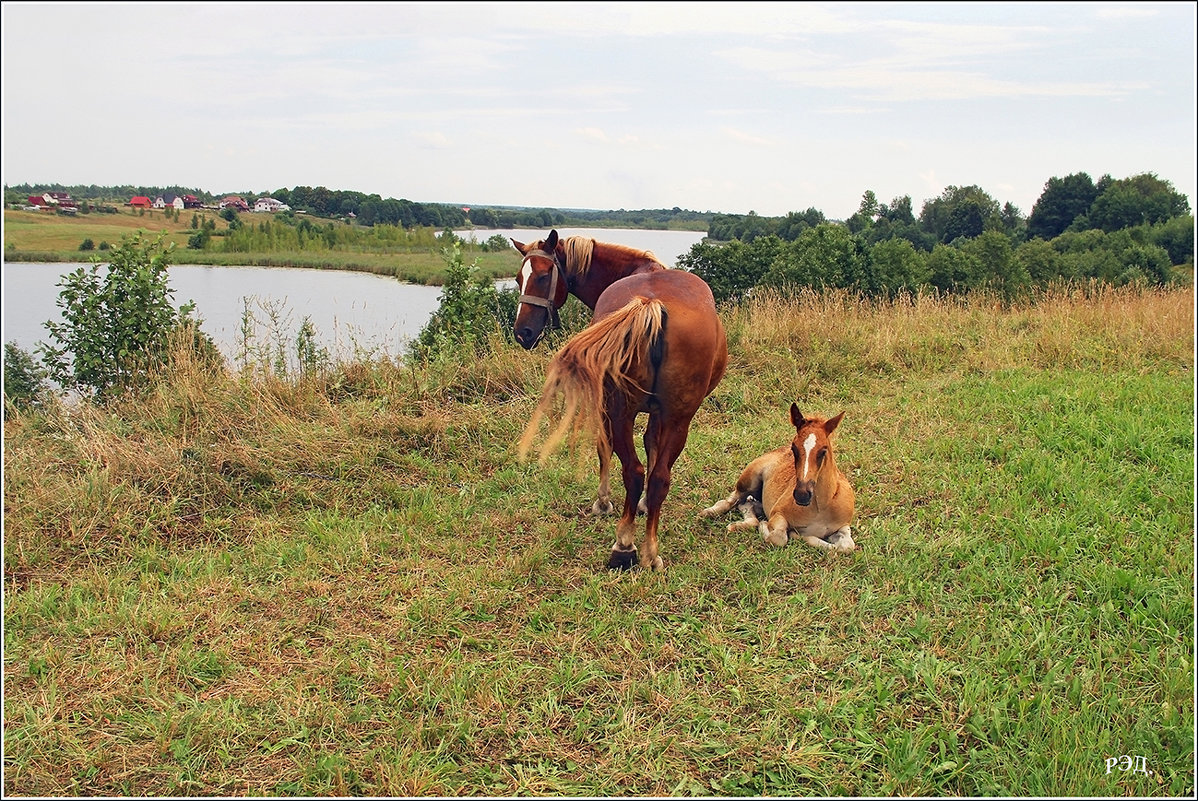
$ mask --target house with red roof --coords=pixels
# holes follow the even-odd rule
[[[135,208],[152,208],[152,203],[151,199],[145,196],[135,196],[129,201],[128,205]]]

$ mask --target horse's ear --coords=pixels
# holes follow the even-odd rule
[[[801,428],[804,421],[803,416],[796,403],[792,403],[790,413],[791,420],[796,429]]]
[[[559,237],[556,229],[552,229],[544,243],[544,249],[548,252],[552,253],[556,248]]]
[[[843,410],[842,412],[827,421],[824,427],[827,435],[831,435],[841,421],[845,413]]]
[[[522,254],[526,254],[527,250],[527,245],[514,239],[509,237],[517,250]]]

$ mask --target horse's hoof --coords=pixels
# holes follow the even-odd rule
[[[849,532],[842,530],[838,530],[829,536],[825,541],[836,551],[846,553],[856,550],[857,546]]]
[[[612,570],[630,570],[639,564],[637,548],[633,548],[626,550],[613,549],[609,558],[607,567]]]
[[[608,515],[614,513],[614,506],[610,500],[606,501],[601,501],[597,499],[594,503],[591,510],[593,515],[597,516]]]

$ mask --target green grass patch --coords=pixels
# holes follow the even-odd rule
[[[182,373],[136,402],[10,415],[5,421],[5,791],[25,795],[661,795],[1174,796],[1194,793],[1193,291],[1067,295],[1012,309],[972,300],[859,303],[835,294],[724,310],[733,350],[729,374],[698,413],[663,512],[664,575],[605,571],[615,521],[588,515],[595,486],[592,448],[562,453],[543,466],[517,463],[514,446],[536,401],[551,347],[527,353],[497,341],[494,355],[411,370],[387,362],[345,365],[301,379]],[[797,398],[805,412],[847,414],[836,435],[838,462],[857,488],[856,554],[826,554],[795,543],[778,550],[696,515],[728,490],[746,461],[791,437],[787,408]],[[1142,756],[1150,773],[1106,769],[1109,757]]]

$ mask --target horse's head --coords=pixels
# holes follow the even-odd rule
[[[816,482],[820,473],[831,460],[831,435],[843,417],[844,411],[830,419],[819,417],[805,418],[796,404],[792,403],[790,413],[792,422],[796,429],[796,435],[791,444],[791,450],[794,458],[796,479],[793,493],[794,501],[801,506],[808,506],[814,496]]]
[[[520,292],[519,305],[514,325],[514,335],[518,343],[526,349],[534,347],[550,324],[555,327],[559,324],[557,311],[566,301],[569,290],[567,277],[564,266],[564,250],[559,249],[560,242],[557,231],[553,229],[545,240],[535,242],[527,245],[512,239],[514,245],[524,258],[516,280]]]

